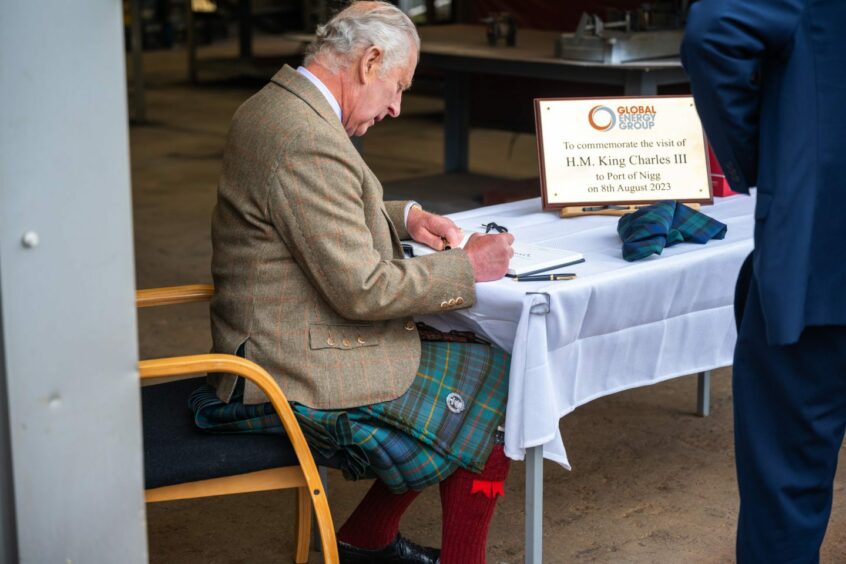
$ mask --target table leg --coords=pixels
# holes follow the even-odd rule
[[[711,371],[705,371],[698,373],[698,386],[697,409],[697,415],[704,417],[708,416],[710,412],[710,395]]]
[[[542,564],[543,502],[543,446],[536,446],[527,449],[525,463],[526,467],[525,494],[525,556],[524,563],[529,564]]]
[[[132,71],[133,79],[132,99],[133,115],[133,121],[137,123],[144,123],[146,119],[145,99],[143,69],[143,31],[142,12],[140,4],[140,0],[131,0],[130,5],[131,32]]]
[[[624,88],[624,95],[629,96],[655,96],[657,93],[657,84],[653,74],[648,71],[640,70],[627,70]]]
[[[188,79],[193,84],[197,84],[197,43],[194,13],[191,0],[186,1],[186,36],[188,63]]]
[[[468,74],[448,70],[445,77],[445,114],[444,137],[444,172],[466,172],[468,168],[469,126],[469,96],[470,84]]]
[[[252,9],[252,0],[239,0],[238,8],[239,26],[239,57],[245,60],[252,58],[252,40],[253,32]]]

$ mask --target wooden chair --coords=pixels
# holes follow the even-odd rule
[[[188,403],[188,396],[204,379],[197,378],[142,387],[146,501],[153,502],[290,488],[297,488],[296,551],[294,561],[301,564],[308,561],[313,505],[326,564],[338,563],[337,544],[325,490],[313,456],[284,394],[270,375],[257,364],[234,355],[222,354],[195,355],[143,360],[139,363],[140,379],[183,376],[219,372],[235,374],[254,382],[268,397],[284,426],[288,437],[259,434],[208,434],[196,428]],[[208,301],[214,292],[212,285],[190,285],[136,291],[136,304],[138,308]],[[320,464],[332,464],[321,459]]]

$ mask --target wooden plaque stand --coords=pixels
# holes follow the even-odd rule
[[[602,215],[621,216],[635,211],[642,207],[653,204],[634,204],[630,205],[604,205],[582,206],[571,206],[560,208],[560,217],[565,218],[576,217],[588,215]],[[699,210],[701,204],[697,203],[683,203],[692,209]]]

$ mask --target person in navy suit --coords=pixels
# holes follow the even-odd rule
[[[700,0],[690,8],[682,53],[698,111],[713,148],[734,190],[747,193],[756,185],[755,248],[738,278],[738,333],[733,376],[736,460],[740,499],[736,554],[740,562],[816,562],[831,510],[833,479],[846,424],[846,197],[846,0]]]

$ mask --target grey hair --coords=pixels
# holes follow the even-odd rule
[[[335,15],[324,25],[318,26],[315,41],[309,45],[304,61],[304,65],[318,62],[332,72],[336,73],[346,66],[353,63],[368,47],[375,46],[382,50],[383,60],[380,75],[408,60],[412,46],[419,52],[420,40],[415,26],[408,16],[396,7],[386,2],[378,1],[365,3],[355,2]]]

